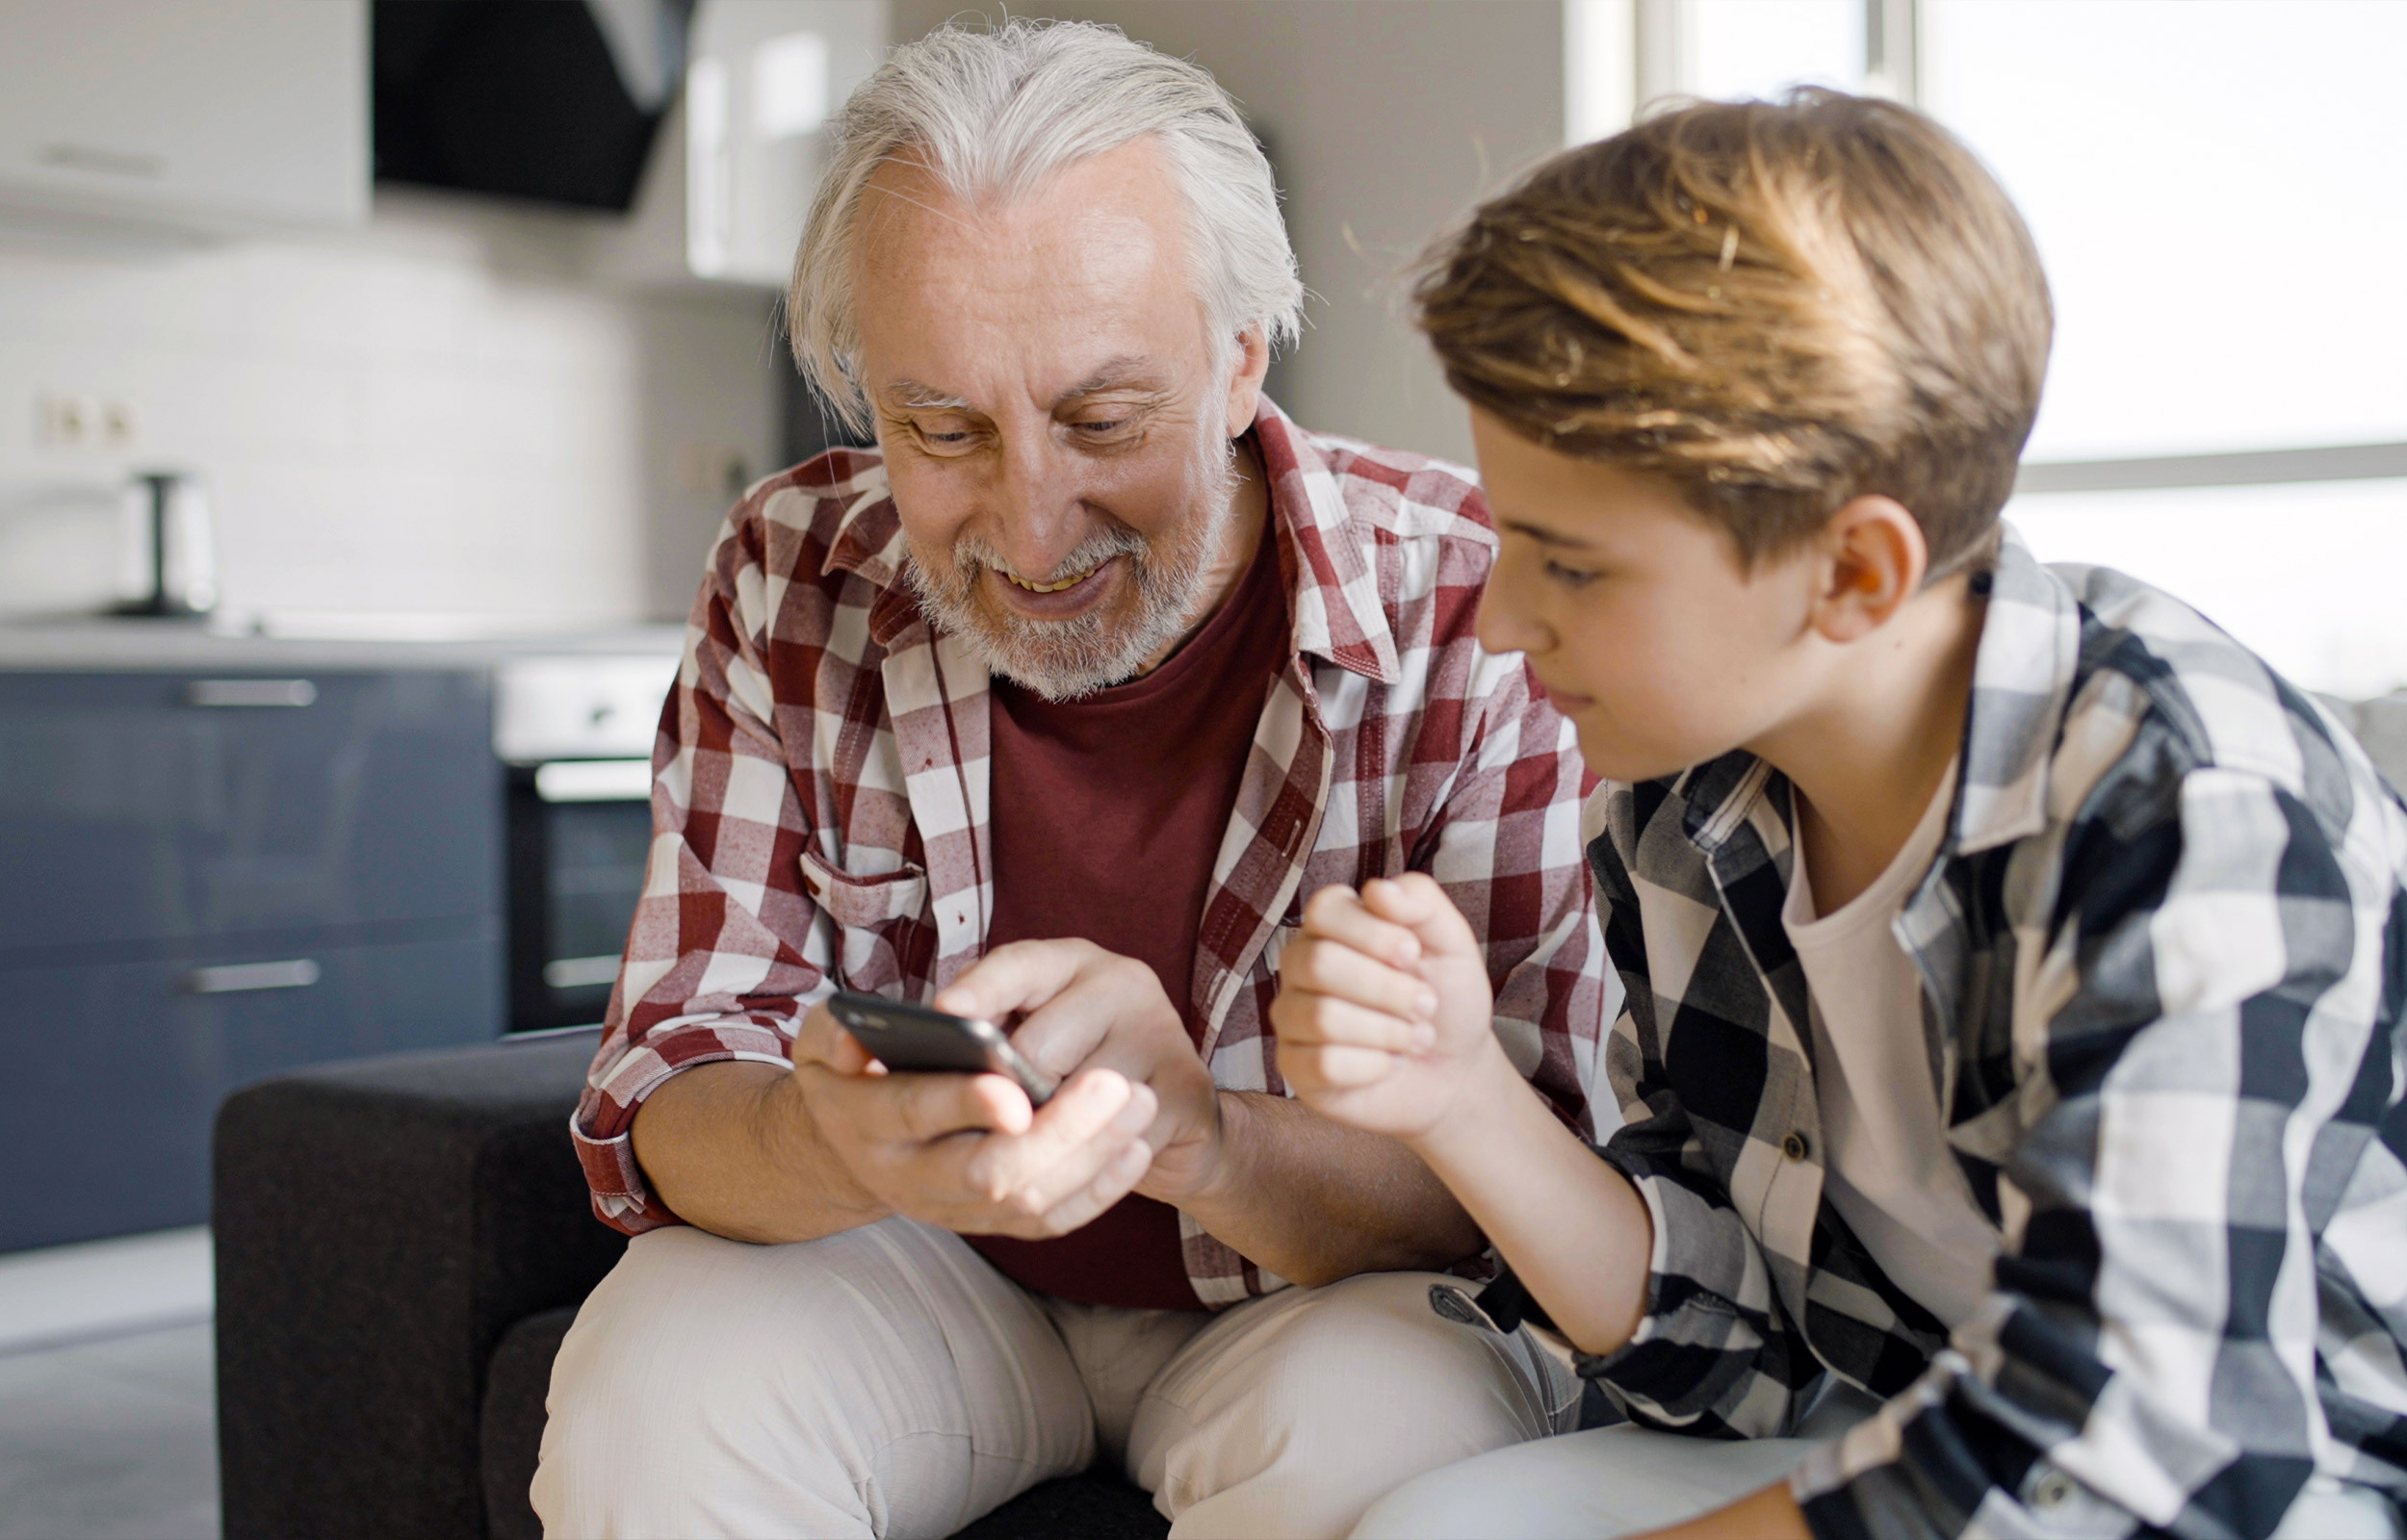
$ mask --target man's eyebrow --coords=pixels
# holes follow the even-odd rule
[[[1501,527],[1529,537],[1550,546],[1570,550],[1593,550],[1591,542],[1570,537],[1549,527],[1518,520],[1502,520]]]
[[[1105,362],[1085,378],[1062,393],[1056,399],[1057,405],[1105,391],[1134,387],[1159,389],[1161,384],[1156,368],[1152,361],[1138,355],[1121,355]]]
[[[970,404],[961,397],[910,378],[903,378],[891,383],[882,394],[897,405],[921,408],[968,410]]]

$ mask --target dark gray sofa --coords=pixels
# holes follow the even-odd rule
[[[596,1040],[588,1033],[368,1061],[291,1074],[235,1093],[218,1117],[215,1184],[221,1489],[226,1540],[285,1540],[339,1534],[370,1540],[512,1540],[538,1532],[526,1494],[539,1442],[550,1364],[579,1302],[616,1259],[624,1241],[592,1219],[565,1128]],[[1145,1496],[1107,1472],[1041,1485],[962,1532],[978,1540],[1154,1540],[1168,1530]],[[2395,784],[2407,783],[2407,692],[2366,703],[2328,701]]]
[[[218,1115],[214,1182],[221,1502],[226,1540],[307,1540],[337,1534],[371,1540],[514,1540],[540,1532],[526,1495],[539,1442],[551,1362],[581,1300],[617,1259],[624,1240],[593,1219],[565,1128],[596,1040],[583,1033],[352,1063],[289,1074],[234,1093]],[[1039,1486],[962,1532],[976,1539],[1154,1540],[1168,1529],[1145,1495],[1106,1471]]]

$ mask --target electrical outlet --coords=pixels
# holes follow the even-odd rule
[[[100,407],[91,398],[58,392],[42,392],[37,399],[37,442],[46,447],[65,449],[88,449],[97,442],[99,428]]]
[[[100,447],[112,449],[131,449],[140,437],[141,416],[139,408],[133,401],[122,398],[104,398],[99,402],[98,436]]]
[[[67,449],[123,450],[132,448],[140,437],[141,416],[138,404],[125,398],[102,398],[64,391],[39,392],[36,404],[36,442],[44,447]]]

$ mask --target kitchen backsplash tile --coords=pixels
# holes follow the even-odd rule
[[[121,564],[114,495],[133,469],[168,465],[203,475],[216,517],[223,610],[452,610],[570,624],[683,616],[727,500],[725,486],[695,483],[696,449],[758,475],[771,469],[777,409],[770,301],[753,291],[616,289],[590,277],[597,218],[383,190],[369,227],[166,250],[68,250],[0,245],[0,615],[84,610],[105,603]],[[133,403],[137,440],[122,451],[39,443],[37,403],[47,393]]]

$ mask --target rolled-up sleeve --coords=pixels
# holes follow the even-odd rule
[[[1603,917],[1604,945],[1619,977],[1623,998],[1606,1044],[1608,1078],[1620,1098],[1623,1123],[1598,1153],[1631,1181],[1648,1210],[1653,1229],[1645,1311],[1630,1341],[1612,1353],[1578,1358],[1581,1373],[1603,1382],[1635,1423],[1659,1429],[1725,1439],[1772,1436],[1787,1432],[1799,1389],[1820,1371],[1783,1308],[1764,1253],[1701,1148],[1695,1128],[1666,1069],[1665,1036],[1639,898],[1625,860],[1603,830],[1616,797],[1627,803],[1626,789],[1606,787],[1592,808],[1589,849]]]
[[[677,681],[665,705],[654,757],[653,834],[644,880],[600,1046],[571,1129],[599,1218],[631,1235],[680,1220],[648,1190],[632,1148],[631,1127],[644,1099],[674,1075],[698,1064],[734,1059],[786,1065],[801,1013],[830,991],[825,925],[802,886],[800,860],[809,830],[777,724],[779,712],[767,663],[758,520],[738,519],[723,533],[694,611]]]
[[[2324,1427],[2317,1398],[2317,1266],[2311,1174],[2318,1139],[2376,1055],[2388,1075],[2389,1033],[2379,1028],[2382,882],[2366,873],[2353,886],[2346,858],[2298,799],[2259,776],[2213,767],[2125,794],[2075,828],[2037,990],[2057,1000],[2038,1043],[2053,1102],[2026,1130],[2004,1167],[2006,1246],[1997,1262],[1996,1291],[1912,1389],[1797,1472],[1792,1487],[1820,1536],[2167,1533],[2256,1537],[2271,1534],[2312,1473]]]

